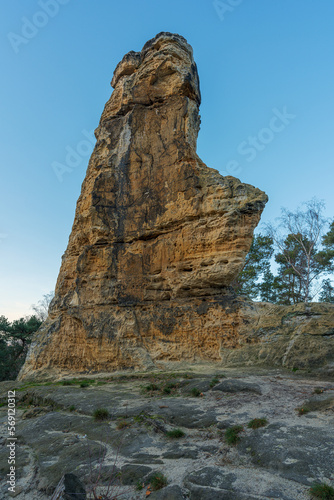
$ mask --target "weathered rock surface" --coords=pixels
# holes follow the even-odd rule
[[[280,366],[298,369],[317,369],[331,376],[334,376],[334,304],[312,303],[306,307],[302,303],[291,306],[287,306],[264,303],[245,302],[239,306],[240,322],[238,326],[239,342],[239,349],[221,349],[221,358],[223,366],[251,365]]]
[[[53,378],[73,373],[91,373],[130,369],[141,371],[173,367],[179,364],[218,363],[229,367],[238,364],[265,364],[292,367],[322,366],[334,371],[334,305],[313,305],[307,314],[303,305],[289,308],[267,304],[254,304],[234,295],[230,286],[242,266],[267,197],[263,192],[232,177],[224,177],[204,164],[196,154],[196,141],[200,122],[199,113],[200,95],[198,75],[191,48],[183,37],[167,33],[161,33],[145,44],[141,52],[129,52],[116,68],[112,82],[114,90],[104,109],[96,135],[97,141],[78,200],[73,227],[64,256],[48,318],[35,337],[19,379]]]
[[[17,485],[17,500],[49,500],[63,474],[74,474],[80,481],[91,498],[93,487],[97,496],[105,496],[109,485],[109,497],[124,500],[140,500],[145,498],[154,473],[163,472],[168,485],[148,497],[164,500],[201,499],[243,500],[258,499],[310,500],[309,488],[316,481],[334,485],[334,387],[333,382],[285,370],[243,369],[225,369],[225,377],[220,373],[163,373],[139,377],[133,376],[91,382],[89,388],[81,389],[79,380],[68,387],[57,384],[35,385],[18,382],[11,382],[11,391],[16,387]],[[8,451],[5,445],[7,432],[7,407],[0,407],[0,444],[0,476],[3,480],[8,471]],[[237,446],[227,444],[224,434],[226,428],[236,425],[244,426]],[[199,387],[208,382],[212,387],[199,397],[184,394],[183,387]],[[93,412],[98,408],[106,408],[110,414],[110,420],[100,422],[93,419]],[[258,429],[250,429],[247,424],[254,418],[267,419],[267,425]],[[311,408],[309,413],[299,416],[298,409],[312,400],[322,403]],[[254,392],[244,391],[230,392],[230,387],[259,387],[262,391]],[[6,402],[8,383],[0,383],[0,402]],[[185,435],[173,440],[166,432],[180,428]],[[0,486],[0,498],[7,498],[6,483],[4,479]],[[213,391],[213,379],[220,390]],[[166,394],[165,389],[172,387],[171,394]]]
[[[196,154],[196,141],[200,123],[199,110],[200,99],[199,80],[190,45],[179,35],[161,33],[145,44],[141,52],[128,52],[116,68],[112,81],[114,90],[104,109],[96,134],[97,142],[91,158],[78,202],[73,226],[58,278],[55,295],[47,321],[35,339],[20,378],[26,378],[37,370],[42,373],[51,369],[75,371],[107,371],[126,368],[146,369],[156,366],[159,362],[202,359],[220,360],[220,346],[236,344],[238,336],[232,323],[238,321],[238,311],[227,319],[226,309],[230,307],[231,293],[228,288],[242,266],[267,198],[263,192],[232,177],[224,177],[204,164]]]

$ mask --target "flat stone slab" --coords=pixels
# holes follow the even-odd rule
[[[304,498],[305,488],[292,482],[285,481],[281,479],[259,471],[248,471],[242,468],[229,472],[228,467],[204,467],[187,475],[184,481],[185,486],[190,490],[190,499],[193,500],[245,500],[268,499],[295,500],[300,498]],[[291,491],[285,494],[285,490]]]
[[[287,427],[285,422],[270,424],[266,427],[255,430],[249,435],[242,438],[238,448],[241,452],[249,455],[253,464],[278,472],[280,476],[305,485],[310,485],[314,482],[322,482],[324,478],[334,480],[334,436],[329,433],[327,429],[320,429],[316,427],[298,425]]]
[[[172,485],[174,486],[168,486],[160,490],[151,493],[149,498],[153,500],[184,500],[184,496],[180,487],[176,485]]]
[[[243,381],[230,379],[231,380],[225,380],[217,385],[214,386],[212,390],[214,391],[218,391],[231,393],[248,392],[259,394],[263,394],[262,393],[260,386],[256,384],[248,383]]]

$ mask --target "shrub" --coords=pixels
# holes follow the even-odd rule
[[[268,424],[268,423],[267,419],[263,418],[256,418],[252,420],[248,423],[248,428],[256,429],[262,427],[263,427]]]
[[[119,420],[116,425],[117,429],[120,430],[124,428],[129,426],[130,425],[129,422],[123,419],[121,420]]]
[[[307,406],[303,406],[301,407],[296,409],[298,412],[299,416],[305,415],[306,414],[311,411],[310,408],[306,407]]]
[[[225,438],[227,443],[233,445],[238,443],[241,439],[239,435],[244,429],[243,430],[243,426],[239,425],[236,425],[229,428],[225,431]]]
[[[107,409],[103,408],[98,408],[94,411],[93,416],[96,421],[101,421],[110,419],[110,415]]]
[[[216,377],[215,377],[211,380],[210,384],[210,388],[212,388],[219,383],[219,379]]]
[[[140,491],[144,488],[145,484],[140,481],[139,480],[136,484],[136,491]]]
[[[146,391],[158,391],[159,389],[158,385],[154,384],[155,383],[151,383],[145,387]]]
[[[69,411],[72,412],[76,410],[75,406],[73,405],[72,404],[69,408]]]
[[[168,394],[170,394],[172,390],[173,389],[177,388],[177,384],[173,382],[171,382],[167,384],[163,389],[163,393]]]
[[[168,482],[166,477],[160,472],[157,472],[153,474],[150,479],[150,483],[152,488],[152,490],[157,490],[161,489],[166,486],[167,486]]]
[[[319,388],[315,388],[313,392],[315,393],[313,394],[320,394],[324,392],[324,389]]]
[[[80,387],[83,388],[89,387],[90,384],[86,381],[84,381],[80,383]]]
[[[196,387],[192,388],[190,392],[193,397],[199,397],[201,395],[201,391],[197,388]]]
[[[334,500],[334,488],[324,483],[320,484],[321,483],[316,483],[311,487],[310,491],[311,497],[316,498],[324,500]]]
[[[175,439],[184,437],[185,435],[185,434],[181,429],[177,428],[166,432],[166,435],[167,437]]]
[[[133,418],[134,422],[139,423],[137,424],[142,424],[144,422],[145,418],[143,414],[142,413],[138,415],[135,415]]]

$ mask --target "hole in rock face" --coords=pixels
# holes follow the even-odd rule
[[[205,267],[210,266],[214,264],[214,261],[212,260],[205,260],[203,261],[199,264],[203,267]]]
[[[104,246],[108,245],[108,241],[105,239],[100,239],[96,241],[94,245],[97,246]]]
[[[161,273],[162,269],[161,268],[159,269],[153,269],[151,273],[152,275],[156,275]]]

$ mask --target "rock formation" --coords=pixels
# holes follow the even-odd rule
[[[96,134],[96,143],[77,204],[75,218],[67,249],[64,255],[48,318],[35,337],[19,378],[59,376],[69,373],[107,372],[125,369],[144,370],[169,366],[181,362],[222,361],[228,349],[259,342],[256,335],[251,336],[245,326],[255,306],[235,297],[229,286],[240,271],[267,198],[263,192],[232,177],[222,177],[217,171],[207,167],[196,154],[196,143],[200,122],[199,114],[200,94],[198,75],[191,48],[183,37],[168,33],[161,33],[145,44],[141,52],[129,52],[117,66],[111,83],[114,90],[104,109]]]

